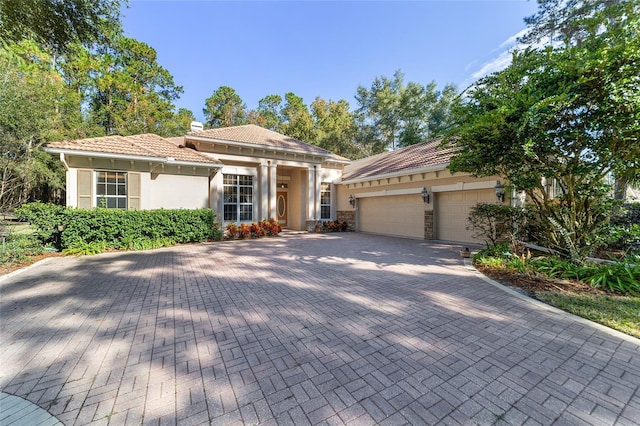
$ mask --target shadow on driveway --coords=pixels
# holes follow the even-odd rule
[[[457,246],[414,240],[349,233],[289,235],[277,238],[183,246],[143,252],[114,253],[82,258],[57,258],[0,283],[1,391],[27,399],[50,412],[66,424],[217,424],[240,423],[434,424],[438,422],[468,424],[613,424],[632,424],[640,418],[640,347],[635,339],[626,339],[491,286],[464,267]]]

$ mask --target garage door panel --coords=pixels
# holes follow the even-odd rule
[[[387,235],[401,236],[415,238],[424,238],[424,203],[419,195],[415,194],[414,195],[390,196],[363,198],[358,199],[359,211],[359,231],[364,232]]]
[[[467,225],[467,219],[471,208],[480,202],[484,202],[488,203],[495,202],[495,193],[493,189],[487,189],[483,190],[455,191],[437,193],[435,197],[435,216],[436,238],[442,240],[475,243],[483,242],[473,237],[474,231],[466,229]]]

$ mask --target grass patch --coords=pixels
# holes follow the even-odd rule
[[[9,232],[15,234],[25,235],[29,235],[33,233],[33,229],[31,227],[28,223],[18,223],[16,224],[12,224],[8,226]]]
[[[542,291],[537,291],[535,297],[544,302],[566,311],[638,338],[640,338],[640,297],[628,296],[619,296],[596,294],[578,294],[574,293],[564,294]]]

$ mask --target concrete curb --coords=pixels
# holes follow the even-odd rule
[[[35,404],[23,398],[0,391],[0,405],[2,409],[0,424],[8,426],[13,425],[17,426],[24,425],[32,425],[63,426],[65,425],[49,412]]]
[[[0,283],[1,283],[7,280],[38,266],[42,265],[50,261],[56,257],[47,257],[23,268],[18,269],[7,274],[0,276]]]
[[[464,259],[464,264],[467,269],[479,278],[495,287],[542,309],[556,313],[567,317],[577,322],[588,325],[633,344],[640,345],[640,339],[634,337],[603,325],[576,315],[563,310],[543,302],[521,293],[490,278],[481,273],[474,267],[471,259]]]

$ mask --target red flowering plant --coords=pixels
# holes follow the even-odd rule
[[[227,234],[227,238],[233,239],[234,238],[238,238],[239,234],[239,227],[234,223],[228,223],[226,227]]]
[[[240,223],[240,235],[243,239],[247,239],[251,237],[252,230],[251,225],[246,223],[242,223],[241,225]]]
[[[250,223],[252,224],[243,223],[239,225],[232,223],[227,224],[226,228],[227,234],[227,238],[231,239],[240,238],[244,239],[253,238],[259,238],[265,236],[276,236],[283,230],[277,220],[271,218],[271,219]]]
[[[251,224],[251,234],[252,238],[258,238],[263,236],[266,235],[265,229],[261,226],[261,224],[255,222]]]
[[[267,221],[263,221],[266,222],[270,225],[271,229],[271,231],[270,235],[273,236],[277,236],[282,230],[282,228],[277,220],[273,218],[271,218]]]

